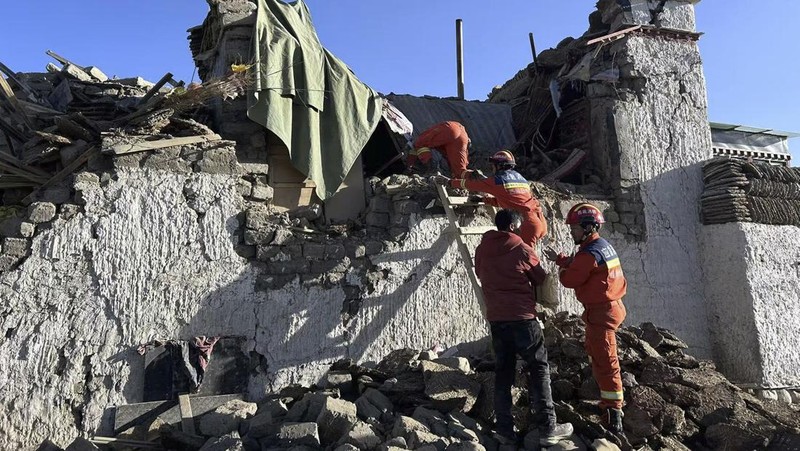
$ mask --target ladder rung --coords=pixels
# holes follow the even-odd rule
[[[495,226],[457,226],[457,230],[460,234],[465,235],[481,235],[489,231],[496,230]]]
[[[468,197],[449,197],[448,200],[451,206],[481,206],[486,204],[482,202],[471,202]]]

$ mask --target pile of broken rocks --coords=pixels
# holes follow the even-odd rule
[[[500,445],[493,436],[493,362],[490,356],[459,358],[455,347],[442,353],[404,349],[393,351],[380,362],[369,367],[345,359],[334,363],[318,387],[289,386],[260,404],[234,400],[196,419],[198,435],[189,435],[172,426],[154,422],[135,439],[158,439],[166,449],[193,450],[268,450],[287,449],[302,451],[311,449],[400,451],[408,449],[431,451],[509,451],[517,448],[512,445]],[[544,329],[551,367],[552,387],[559,422],[572,422],[576,434],[549,449],[580,450],[592,449],[709,450],[795,449],[800,438],[800,413],[791,405],[757,398],[737,388],[716,371],[712,363],[695,359],[683,352],[687,345],[668,331],[648,323],[618,330],[618,345],[626,396],[624,438],[610,434],[600,424],[598,401],[600,391],[590,375],[590,367],[582,345],[584,326],[579,317],[565,313],[545,316]],[[537,432],[527,430],[530,416],[524,373],[520,370],[513,390],[515,423],[524,439],[518,446],[527,450],[539,449]]]

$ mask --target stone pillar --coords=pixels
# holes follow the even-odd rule
[[[650,321],[673,330],[690,344],[695,355],[711,357],[698,236],[700,227],[699,198],[702,190],[701,163],[711,157],[711,139],[707,114],[706,88],[698,46],[695,41],[693,5],[689,2],[666,1],[652,8],[637,8],[634,22],[661,25],[679,32],[664,32],[660,29],[634,32],[605,46],[595,61],[611,71],[618,71],[619,79],[615,84],[596,82],[590,84],[587,90],[592,108],[592,135],[595,139],[595,163],[605,169],[604,182],[611,187],[620,221],[614,230],[625,234],[625,241],[616,244],[630,286],[625,301],[628,308],[628,324]],[[630,10],[619,6],[622,2],[607,1],[603,13],[604,22],[621,29],[630,26]]]
[[[715,361],[720,369],[732,382],[768,388],[800,387],[800,321],[800,294],[796,288],[800,282],[800,246],[794,238],[798,233],[798,227],[745,223],[729,223],[703,226],[705,290],[709,305],[710,321]]]

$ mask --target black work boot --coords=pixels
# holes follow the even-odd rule
[[[621,409],[608,408],[606,411],[606,418],[608,426],[607,425],[608,430],[616,434],[620,434],[623,433],[623,420],[624,414]]]

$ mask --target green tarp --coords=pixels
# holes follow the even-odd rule
[[[289,4],[276,0],[259,0],[254,38],[253,56],[257,74],[255,89],[249,98],[248,115],[250,119],[264,126],[278,137],[288,147],[292,164],[316,183],[316,194],[324,200],[336,192],[380,120],[382,104],[378,94],[359,80],[344,63],[322,47],[314,28],[308,8],[301,0]]]

